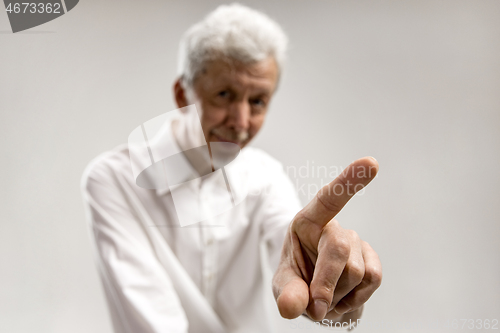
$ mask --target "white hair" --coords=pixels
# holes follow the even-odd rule
[[[221,5],[199,22],[186,31],[181,40],[180,45],[178,67],[178,73],[182,80],[190,88],[196,77],[207,61],[225,57],[245,63],[249,63],[263,60],[272,55],[277,63],[280,74],[281,73],[288,41],[287,37],[279,25],[263,13],[235,3],[228,5]]]

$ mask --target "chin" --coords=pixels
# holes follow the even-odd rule
[[[245,142],[239,143],[240,148],[244,148],[250,141],[252,139],[248,139],[244,141]]]

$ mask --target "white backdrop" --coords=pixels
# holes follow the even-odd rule
[[[371,154],[380,162],[380,174],[361,196],[354,198],[337,218],[346,227],[354,229],[379,252],[384,270],[383,284],[367,304],[363,319],[407,326],[385,330],[396,332],[429,332],[409,325],[439,322],[434,332],[457,331],[443,327],[447,320],[476,319],[500,319],[500,204],[500,148],[500,1],[489,1],[293,1],[242,1],[273,16],[286,29],[292,44],[282,82],[265,125],[254,144],[278,158],[290,172],[304,204],[320,183],[328,181],[331,173],[316,175],[322,165],[330,171],[347,166],[352,160]],[[6,12],[0,12],[0,112],[1,116],[0,231],[0,332],[111,332],[111,326],[90,247],[79,188],[80,175],[88,161],[101,152],[126,141],[129,132],[141,123],[174,108],[171,90],[176,71],[177,44],[182,33],[221,1],[109,1],[83,0],[72,11],[58,19],[25,32],[11,34]],[[306,332],[318,330],[293,329],[297,323],[277,319],[277,332]],[[357,332],[371,332],[375,329],[359,328]],[[293,169],[303,173],[293,178]]]

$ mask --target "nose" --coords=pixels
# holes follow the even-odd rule
[[[248,130],[250,125],[250,106],[248,102],[242,101],[235,101],[231,106],[230,110],[229,115],[228,125],[232,127],[235,131],[239,132]]]

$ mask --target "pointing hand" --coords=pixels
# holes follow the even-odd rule
[[[354,195],[371,182],[378,172],[378,163],[370,156],[355,161],[350,165],[334,180],[322,188],[313,199],[293,219],[287,232],[282,251],[280,263],[273,279],[273,290],[279,311],[283,317],[290,319],[295,318],[302,314],[307,314],[311,319],[319,321],[325,318],[341,321],[360,318],[363,305],[380,285],[382,276],[381,264],[377,254],[367,242],[361,240],[355,231],[342,228],[334,218]]]

